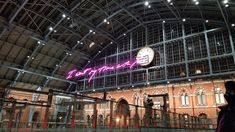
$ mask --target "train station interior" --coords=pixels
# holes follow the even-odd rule
[[[63,131],[70,132],[93,131],[102,132],[106,131],[121,132],[134,132],[145,131],[154,132],[158,131],[171,132],[214,132],[217,126],[219,107],[228,104],[224,98],[225,90],[224,82],[235,80],[235,1],[231,0],[0,0],[0,132],[54,132]]]

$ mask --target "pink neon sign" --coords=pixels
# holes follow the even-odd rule
[[[127,68],[131,69],[135,66],[137,65],[137,61],[136,60],[132,61],[128,60],[130,61],[127,61],[123,63],[115,65],[107,66],[105,65],[97,69],[93,68],[87,68],[81,71],[76,70],[78,69],[70,70],[67,74],[66,79],[68,80],[70,79],[77,78],[87,75],[89,76],[88,82],[89,82],[93,79],[96,74],[105,72],[110,71],[121,69]]]

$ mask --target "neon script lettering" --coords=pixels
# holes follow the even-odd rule
[[[136,60],[134,61],[127,61],[123,63],[115,65],[109,66],[107,66],[105,65],[97,69],[87,68],[85,70],[81,71],[79,71],[75,69],[68,72],[66,78],[67,80],[75,78],[77,78],[87,75],[89,76],[88,82],[89,82],[94,78],[96,74],[105,72],[110,71],[121,69],[127,68],[131,69],[135,66],[137,65],[137,61]]]

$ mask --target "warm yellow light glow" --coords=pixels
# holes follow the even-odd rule
[[[119,122],[121,120],[118,118],[116,118],[116,122]]]

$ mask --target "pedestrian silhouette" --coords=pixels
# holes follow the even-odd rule
[[[226,94],[225,92],[224,96],[227,102],[227,104],[218,108],[220,108],[220,110],[217,121],[217,125],[216,132],[235,132],[235,82],[233,81],[228,81],[226,82],[225,83]]]

